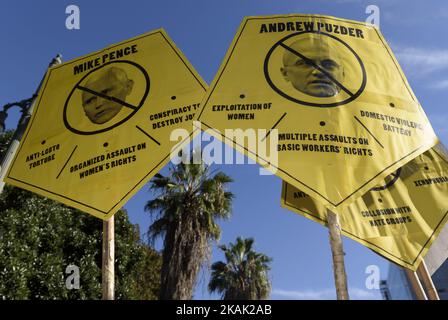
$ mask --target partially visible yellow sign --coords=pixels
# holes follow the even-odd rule
[[[391,50],[377,28],[365,23],[325,16],[291,15],[248,17],[244,19],[210,88],[202,103],[202,109],[197,118],[213,135],[238,149],[264,166],[270,163],[274,171],[284,180],[309,194],[329,208],[338,208],[348,204],[364,194],[377,183],[406,163],[436,144],[437,138],[417,99],[411,89]],[[264,142],[273,129],[278,129],[278,141],[274,143],[278,153],[278,163],[274,163],[260,152],[259,145],[248,145],[240,142],[224,129],[260,129],[258,139]]]
[[[415,271],[421,261],[445,224],[448,218],[448,156],[443,146],[439,144],[413,160],[403,167],[387,177],[383,183],[375,187],[348,207],[336,211],[339,216],[342,234],[364,245],[388,259],[404,267]],[[327,225],[327,209],[306,194],[287,183],[283,181],[282,200],[282,206],[324,225]]]
[[[35,192],[79,209],[103,219],[107,219],[123,206],[128,199],[170,160],[170,152],[178,141],[170,141],[171,130],[182,128],[192,131],[192,120],[206,89],[205,83],[165,32],[161,29],[125,41],[50,69],[44,80],[32,118],[5,181],[10,184]]]

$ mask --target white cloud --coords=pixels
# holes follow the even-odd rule
[[[351,299],[358,300],[375,300],[379,299],[379,295],[378,297],[379,292],[378,291],[370,290],[355,288],[349,288],[349,294]]]
[[[448,81],[446,78],[446,72],[448,68],[448,50],[444,49],[433,49],[417,47],[408,47],[399,45],[392,43],[391,46],[396,56],[406,75],[415,79],[420,79],[425,81],[425,87],[435,90],[443,90],[448,89]]]
[[[308,300],[336,300],[336,294],[335,289],[311,290],[298,291],[292,290],[288,290],[274,289],[271,294],[271,298],[287,299]],[[350,299],[357,300],[375,300],[380,299],[380,293],[374,290],[368,290],[356,288],[349,288],[349,293]]]
[[[448,89],[448,80],[441,80],[443,81],[435,82],[431,83],[430,88],[438,90],[443,90]]]
[[[411,47],[404,47],[396,46],[394,51],[399,61],[403,66],[412,71],[421,75],[423,75],[448,68],[448,50],[440,49],[431,49]]]
[[[286,290],[274,289],[271,294],[271,296],[277,296],[284,299],[310,300],[322,300],[335,299],[335,290],[331,290],[327,289],[319,291],[308,290],[306,291],[298,291]]]

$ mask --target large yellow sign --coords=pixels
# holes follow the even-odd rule
[[[443,147],[439,144],[410,162],[389,176],[385,180],[349,206],[338,211],[342,233],[396,263],[411,270],[415,270],[444,226],[448,218],[448,155]],[[282,199],[282,206],[324,225],[327,225],[327,209],[306,194],[287,183],[283,182]]]
[[[214,135],[264,165],[269,164],[282,179],[306,192],[330,208],[338,208],[349,204],[372,188],[376,183],[437,143],[437,139],[429,122],[391,51],[378,29],[364,23],[326,16],[306,15],[282,15],[283,16],[248,17],[244,19],[210,88],[202,103],[202,109],[196,118]],[[224,129],[261,129],[258,138],[263,142],[268,135],[271,140],[277,128],[278,140],[275,144],[278,154],[278,163],[273,163],[259,152],[259,145],[245,145],[226,133]]]
[[[7,174],[6,182],[67,204],[103,219],[108,219],[142,186],[170,160],[170,152],[177,142],[179,149],[182,142],[169,140],[172,129],[183,128],[192,131],[192,120],[206,89],[205,83],[163,30],[157,30],[111,46],[101,51],[90,54],[50,69],[44,80],[33,115],[11,168]]]

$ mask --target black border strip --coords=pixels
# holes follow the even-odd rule
[[[273,129],[275,129],[275,128],[280,122],[287,114],[286,111],[278,120],[269,130],[266,135],[265,135],[261,141],[264,141],[270,134]]]
[[[106,100],[120,104],[133,110],[136,110],[138,107],[132,105],[115,97],[106,95],[88,88],[83,86],[78,85],[74,87],[80,90],[85,91],[92,94],[93,95],[97,96]]]
[[[345,198],[336,204],[328,199],[320,193],[303,182],[294,177],[290,174],[282,169],[276,166],[271,163],[272,167],[273,167],[280,171],[292,179],[301,184],[310,190],[314,192],[336,208],[357,192],[367,184],[377,177],[383,172],[392,166],[406,158],[414,153],[424,146],[421,146],[411,152],[400,159],[391,164],[386,167],[381,171],[363,184]],[[232,140],[225,136],[217,130],[213,128],[204,122],[200,122],[213,131],[218,135],[219,135],[223,138],[224,142],[232,143],[237,145],[248,153],[249,153],[266,162],[269,163],[269,162],[257,154],[236,142],[235,140]]]
[[[76,150],[78,146],[79,145],[76,145],[70,155],[66,161],[64,165],[59,172],[56,178],[57,179],[58,179],[64,169],[70,160]]]
[[[391,256],[409,265],[414,266],[415,263],[419,258],[422,254],[423,250],[425,250],[427,245],[433,238],[436,233],[438,233],[442,222],[445,220],[448,214],[448,211],[446,211],[442,218],[434,229],[433,233],[429,236],[427,241],[425,243],[422,248],[416,256],[416,258],[411,262],[406,261],[399,257],[376,245],[376,244],[372,243],[367,240],[353,234],[345,230],[341,226],[341,231],[372,246],[377,248],[381,251],[386,253]],[[312,213],[298,208],[291,203],[287,201],[287,189],[289,184],[285,181],[283,181],[285,186],[284,190],[284,205],[292,208],[303,213],[311,216],[316,219],[328,224],[328,221],[316,216]],[[448,164],[448,162],[438,153],[433,149],[438,156],[444,161]],[[297,187],[296,189],[300,191]]]
[[[136,124],[136,128],[149,138],[154,142],[160,146],[162,144],[160,143],[154,138],[145,131],[140,127],[137,125]]]
[[[174,43],[174,41],[166,38],[164,33],[159,31],[164,39],[166,40],[168,44],[173,50],[176,54],[181,60],[190,72],[198,82],[204,90],[205,92],[209,88],[205,87],[204,88],[203,81],[205,84],[205,81],[201,79],[198,79],[196,76],[197,71],[194,69],[192,70],[188,64],[187,64],[179,53],[176,47],[173,47],[172,42]],[[172,41],[169,41],[170,40]]]
[[[381,143],[371,132],[358,118],[357,116],[354,116],[355,120],[357,120],[371,136],[384,150],[384,147]]]
[[[65,196],[52,191],[50,191],[40,187],[18,179],[8,176],[9,179],[17,181],[24,184],[54,195],[64,198],[92,209],[98,212],[100,212],[106,215],[110,213],[117,205],[131,193],[132,193],[139,184],[149,175],[156,169],[170,156],[171,152],[166,156],[156,165],[136,184],[131,189],[127,194],[123,197],[108,211],[103,211],[91,206],[79,201],[69,198]],[[194,129],[191,134],[180,142],[178,142],[179,146],[180,146],[196,132]]]
[[[144,34],[140,36],[135,37],[129,40],[126,40],[122,42],[120,42],[114,45],[108,46],[93,53],[87,54],[82,56],[78,58],[73,59],[61,64],[55,66],[50,69],[50,71],[53,70],[60,68],[84,59],[90,57],[90,56],[99,55],[99,54],[109,50],[128,43],[134,41],[139,40],[145,37],[154,35],[158,33],[161,33],[161,30],[155,30],[157,31],[151,32],[148,34]]]
[[[246,18],[243,26],[241,29],[240,33],[234,41],[234,45],[230,50],[227,60],[222,67],[220,74],[216,77],[213,82],[213,86],[210,93],[207,98],[199,115],[197,119],[199,121],[206,106],[222,75],[228,64],[240,38],[247,24],[251,20],[266,20],[284,18],[319,18],[341,22],[366,27],[366,23],[358,22],[346,19],[340,19],[333,17],[318,15],[276,15],[274,16],[266,16],[250,17]],[[411,95],[412,99],[415,101],[414,97],[411,92],[406,81],[404,81],[403,76],[401,70],[393,58],[387,47],[384,43],[382,38],[379,34],[376,28],[372,27],[375,31],[378,37],[394,63],[407,89]]]
[[[239,35],[238,36],[232,49],[227,60],[224,65],[216,81],[213,82],[214,84],[209,95],[208,96],[197,119],[197,121],[200,121],[201,116],[209,100],[218,84],[219,80],[224,72],[225,68],[226,68],[228,63],[230,60],[230,58],[234,51],[238,41],[242,34],[246,25],[249,20],[250,19],[247,19]]]
[[[407,81],[405,79],[401,69],[399,65],[398,66],[395,58],[394,60],[394,57],[389,50],[388,46],[384,43],[383,39],[379,34],[377,29],[375,27],[374,29],[378,37],[386,50],[397,69],[398,73],[399,73],[401,78],[413,101],[416,102],[414,95],[412,92],[412,90],[408,85]]]
[[[336,79],[328,72],[322,68],[316,63],[311,59],[307,57],[299,52],[286,45],[282,42],[279,42],[279,45],[290,52],[297,56],[303,60],[304,60],[314,68],[323,74],[341,89],[347,93],[351,98],[352,97],[356,94],[353,93],[349,90]]]
[[[204,86],[202,82],[206,82],[201,79],[198,79],[195,74],[196,70],[192,70],[184,60],[177,50],[178,49],[173,46],[171,42],[175,42],[165,36],[165,32],[163,29],[159,29],[152,32],[139,36],[133,38],[105,48],[90,54],[87,54],[64,63],[53,67],[49,70],[51,71],[67,65],[72,64],[76,62],[87,58],[93,56],[98,55],[104,52],[112,49],[129,43],[146,37],[155,35],[160,34],[169,45],[174,51],[194,77],[199,83],[204,90],[208,90]]]
[[[37,186],[20,180],[12,177],[8,176],[9,179],[17,181],[21,183],[46,192],[52,194],[79,204],[86,207],[93,209],[98,212],[100,212],[106,215],[108,213],[107,212],[100,210],[89,205],[83,203],[79,201],[72,199],[69,198],[63,195],[59,194],[55,192],[52,192]],[[57,201],[59,200],[56,200],[52,199],[52,200]],[[32,192],[36,193],[37,192],[32,191]],[[78,210],[82,211],[83,210],[78,209]]]
[[[221,71],[212,82],[213,86],[204,103],[201,111],[196,121],[199,121],[206,107],[211,96],[212,96],[215,89],[228,64],[242,34],[247,24],[251,20],[266,20],[282,18],[307,18],[311,17],[316,18],[320,18],[357,25],[366,26],[364,23],[348,20],[318,15],[277,15],[272,17],[268,16],[252,17],[246,18],[240,32],[232,42],[233,47],[228,49],[229,53],[225,56],[226,60],[222,66],[221,64]],[[276,168],[294,180],[308,188],[310,190],[314,191],[329,203],[335,207],[339,206],[355,193],[390,167],[411,155],[426,145],[421,145],[421,146],[385,168],[341,201],[335,204],[313,189],[309,187],[302,182],[280,168]],[[404,81],[401,70],[393,58],[387,47],[384,43],[376,28],[372,27],[375,31],[383,46],[389,54],[396,67],[398,72],[401,76],[404,84],[410,93],[413,100],[415,101],[406,81]],[[224,138],[236,144],[236,142],[227,138],[221,133],[204,122],[201,122],[209,128],[216,132]],[[245,147],[239,146],[248,152],[265,161],[259,155],[248,150]]]
[[[129,192],[123,197],[108,211],[103,211],[81,202],[56,193],[23,181],[12,177],[10,174],[18,156],[19,155],[31,129],[41,105],[41,101],[53,70],[55,70],[59,68],[94,55],[97,55],[105,51],[145,37],[152,36],[160,33],[165,41],[166,41],[180,59],[187,69],[194,77],[205,92],[207,89],[203,84],[201,80],[196,77],[195,70],[193,71],[176,49],[167,38],[161,30],[157,30],[155,33],[146,34],[104,49],[91,54],[86,55],[79,58],[51,68],[47,72],[46,80],[38,95],[38,102],[36,102],[32,118],[29,123],[25,135],[22,140],[11,164],[7,174],[7,178],[46,192],[60,197],[94,210],[94,211],[102,213],[106,215],[113,211],[116,206],[131,193],[134,192],[135,188],[145,179],[169,157],[171,153],[171,151],[135,185],[131,188]],[[197,131],[193,130],[189,136],[177,144],[181,145]]]
[[[19,144],[19,147],[10,166],[8,170],[8,178],[10,178],[9,174],[12,168],[13,167],[17,157],[21,150],[23,145],[27,138],[28,134],[31,130],[31,128],[35,118],[36,118],[43,95],[43,94],[51,76],[51,68],[48,72],[47,70],[47,75],[45,83],[38,94],[38,98],[39,100],[35,105],[32,115],[32,117],[28,125],[27,124],[27,129],[25,135]]]
[[[165,157],[149,172],[136,184],[135,185],[126,195],[122,197],[116,205],[109,210],[109,212],[111,211],[123,200],[131,193],[132,193],[137,186],[144,180],[166,160],[171,154],[171,150],[170,149],[170,153]],[[196,133],[198,129],[195,128],[190,134],[189,136],[184,139],[173,146],[174,148],[177,144],[179,146],[176,148],[179,148],[188,140],[192,141],[191,138]]]

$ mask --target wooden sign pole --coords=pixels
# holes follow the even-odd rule
[[[426,294],[418,277],[416,273],[408,269],[405,269],[405,271],[417,300],[427,300],[427,298]]]
[[[419,278],[425,287],[427,294],[429,300],[440,300],[439,296],[435,287],[424,260],[423,259],[417,270],[417,274]]]
[[[330,245],[332,253],[333,261],[333,266],[337,300],[349,300],[347,285],[347,278],[345,270],[344,256],[342,240],[341,231],[339,222],[338,215],[328,209],[327,210],[327,216],[329,232],[330,241]]]
[[[103,222],[103,231],[102,254],[102,300],[114,300],[115,281],[114,280],[115,275],[114,268],[115,254],[114,250],[115,246],[114,235],[114,215],[108,220]]]

